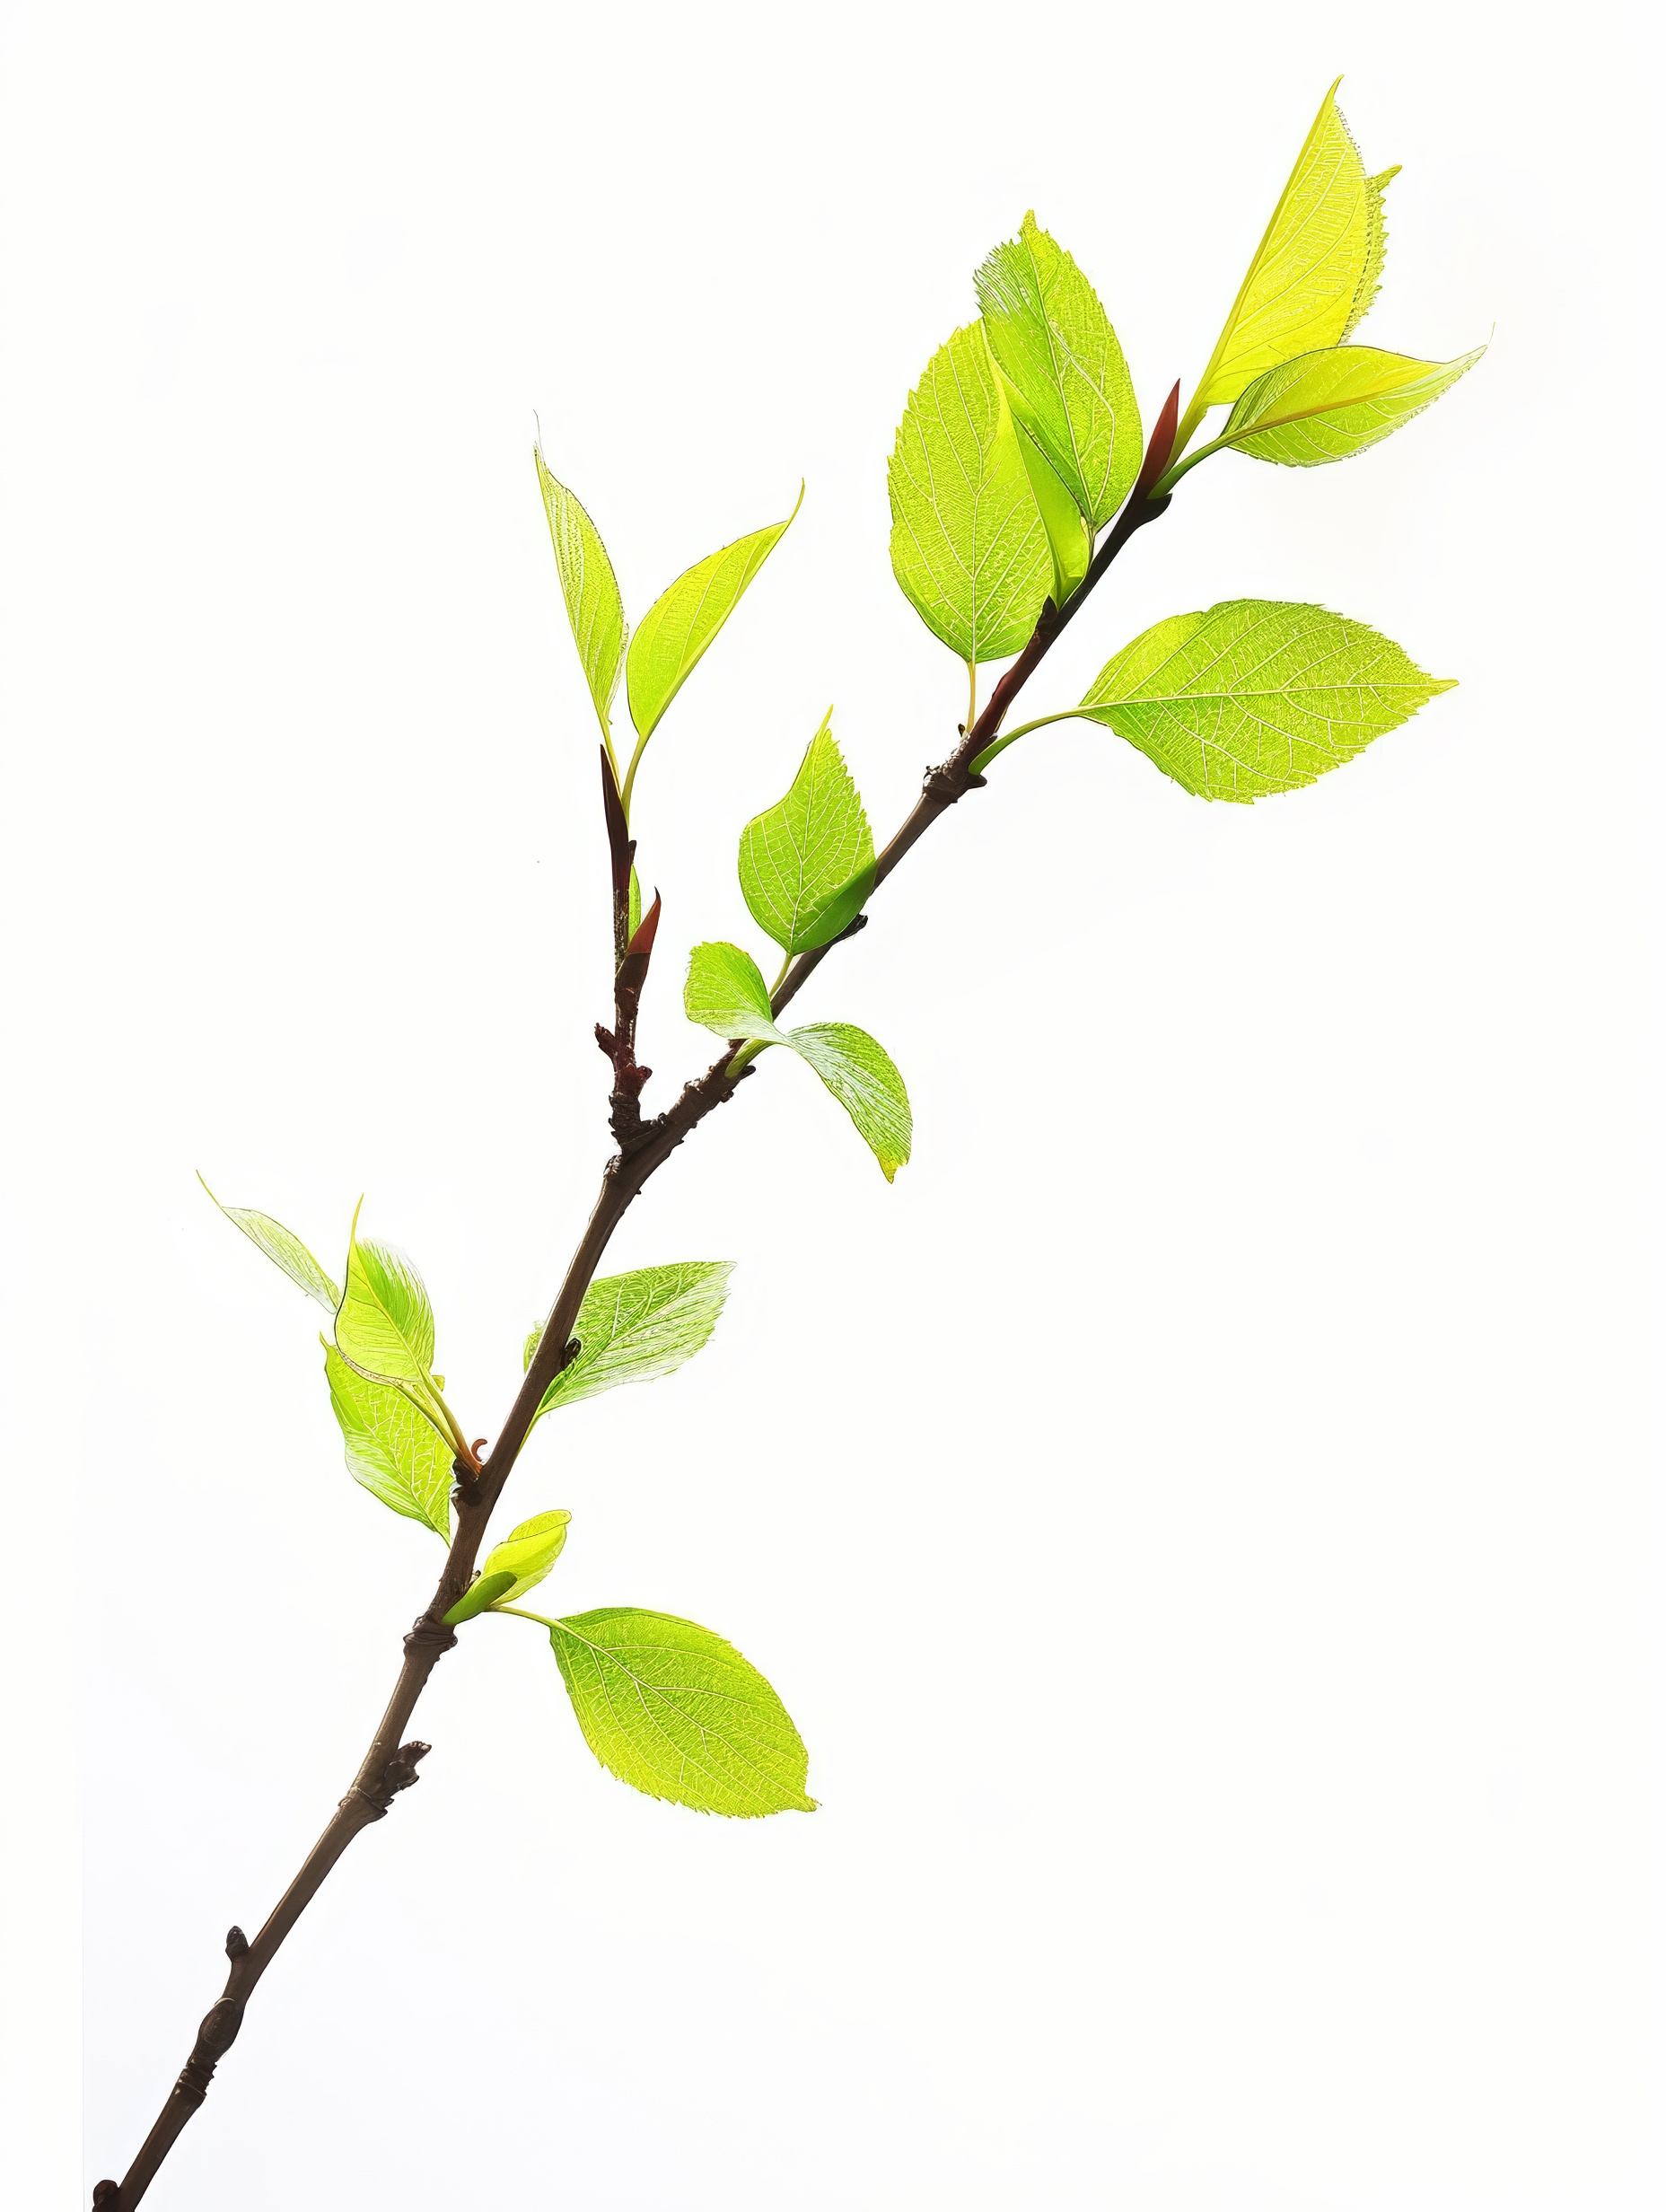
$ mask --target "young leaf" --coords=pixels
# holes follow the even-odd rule
[[[1017,431],[1020,451],[1048,541],[1054,570],[1049,594],[1056,607],[1063,607],[1084,580],[1093,551],[1092,533],[1078,510],[1075,501],[1031,436],[1020,426]]]
[[[770,1018],[768,989],[754,962],[740,947],[710,942],[694,949],[684,994],[688,1018],[723,1037],[787,1047],[808,1063],[843,1107],[873,1152],[889,1182],[911,1154],[911,1111],[901,1075],[881,1047],[866,1032],[847,1023],[824,1023],[785,1031]]]
[[[1426,676],[1397,645],[1362,624],[1310,604],[1239,600],[1160,622],[1108,663],[1076,712],[1116,730],[1188,791],[1206,798],[1247,803],[1267,794],[1294,789],[1352,759],[1375,737],[1400,724],[1451,682]]]
[[[345,1360],[335,1347],[324,1341],[326,1374],[333,1409],[343,1434],[347,1468],[353,1478],[391,1510],[425,1523],[450,1543],[450,1495],[454,1480],[454,1448],[399,1388],[368,1380]]]
[[[482,1582],[507,1573],[510,1583],[500,1589],[489,1602],[509,1603],[544,1580],[566,1544],[571,1513],[558,1509],[536,1515],[514,1528],[509,1537],[490,1550],[481,1568]]]
[[[535,460],[562,589],[575,644],[604,738],[609,739],[610,706],[617,689],[627,632],[618,583],[603,542],[581,502],[548,471],[540,450],[535,446]]]
[[[631,717],[642,742],[649,737],[689,673],[717,635],[741,596],[796,514],[803,496],[802,487],[799,500],[788,518],[742,538],[701,560],[678,578],[653,603],[631,640],[627,661],[627,691]]]
[[[217,1208],[297,1286],[333,1312],[340,1301],[340,1292],[302,1242],[271,1216],[252,1209],[224,1207],[198,1174],[198,1181]]]
[[[910,1156],[912,1128],[909,1102],[901,1075],[881,1046],[869,1033],[846,1023],[821,1023],[786,1031],[783,1040],[811,1066],[847,1113],[877,1159],[889,1183]]]
[[[627,944],[635,937],[642,918],[643,910],[640,881],[634,865],[630,871],[627,896]]]
[[[597,1760],[620,1780],[652,1796],[728,1817],[757,1817],[788,1810],[812,1811],[816,1803],[804,1794],[808,1754],[784,1706],[765,1679],[725,1640],[691,1622],[638,1609],[606,1608],[549,1623],[550,1640],[582,1731]]]
[[[1138,472],[1144,443],[1135,394],[1120,346],[1097,295],[1070,255],[1036,224],[1031,212],[1025,215],[1019,239],[996,247],[978,272],[976,283],[990,349],[1014,393],[1013,409],[1088,522],[1098,527],[1109,520],[1120,507]]]
[[[1450,363],[1432,363],[1363,347],[1346,346],[1306,354],[1270,370],[1249,387],[1236,404],[1216,444],[1233,447],[1261,461],[1311,467],[1351,457],[1391,434],[1449,390],[1486,351],[1480,347]]]
[[[1381,191],[1394,170],[1370,180],[1335,101],[1335,83],[1327,94],[1233,304],[1182,428],[1181,444],[1197,417],[1210,405],[1235,401],[1257,375],[1300,354],[1337,344],[1364,312],[1379,281],[1382,255]]]
[[[970,663],[1013,654],[1026,644],[1051,586],[1053,561],[1016,439],[1011,408],[980,322],[961,328],[934,356],[907,406],[889,468],[892,564],[899,584],[933,633]]]
[[[583,1297],[574,1330],[581,1348],[576,1357],[553,1380],[539,1409],[538,1418],[558,1405],[577,1402],[627,1383],[648,1381],[671,1374],[705,1347],[725,1303],[732,1262],[673,1263],[636,1270],[593,1283]],[[529,1367],[542,1330],[535,1330],[527,1339],[523,1365]]]
[[[755,961],[742,949],[724,942],[708,942],[693,948],[685,990],[685,1010],[689,1019],[723,1037],[779,1042],[783,1036],[772,1019],[769,989]]]
[[[830,942],[853,920],[872,888],[873,842],[864,810],[830,730],[830,707],[784,799],[752,820],[741,834],[738,865],[741,885],[750,910],[761,927],[785,951],[794,954]]]
[[[358,1238],[356,1207],[350,1239],[346,1289],[336,1315],[335,1342],[348,1364],[373,1380],[429,1386],[434,1350],[434,1318],[427,1293],[413,1265],[394,1248]]]

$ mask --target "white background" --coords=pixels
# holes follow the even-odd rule
[[[1253,810],[1198,803],[1112,737],[1070,725],[1025,742],[911,860],[800,1004],[872,1028],[903,1066],[916,1103],[916,1156],[890,1190],[807,1070],[767,1064],[679,1156],[621,1232],[616,1263],[726,1256],[739,1264],[711,1349],[678,1378],[567,1414],[539,1433],[508,1500],[574,1510],[559,1609],[636,1602],[730,1635],[778,1686],[811,1747],[815,1816],[705,1821],[629,1794],[597,1769],[574,1729],[547,1649],[516,1622],[487,1622],[439,1669],[418,1728],[435,1749],[389,1821],[353,1849],[264,1984],[220,2079],[149,2200],[159,2211],[579,2208],[579,2212],[1643,2212],[1665,2192],[1660,1992],[1659,1644],[1665,1573],[1647,1514],[1646,1172],[1659,1146],[1645,1058],[1645,869],[1661,842],[1638,480],[1659,359],[1639,310],[1650,76],[1619,10],[988,6],[13,5],[7,15],[9,2202],[59,2212],[120,2173],[221,1981],[233,1920],[254,1929],[332,1807],[367,1740],[439,1554],[348,1482],[326,1400],[316,1313],[213,1212],[191,1176],[294,1225],[334,1268],[352,1207],[414,1251],[440,1315],[441,1360],[470,1429],[490,1433],[604,1156],[604,1070],[588,1027],[607,1005],[593,727],[561,611],[530,457],[537,408],[552,466],[590,505],[636,616],[678,571],[792,505],[803,513],[655,740],[640,788],[644,876],[665,894],[644,1051],[652,1105],[704,1065],[677,1005],[684,950],[712,935],[758,944],[732,879],[740,825],[782,790],[828,700],[882,835],[961,707],[960,670],[897,592],[887,568],[884,461],[910,384],[972,306],[970,276],[1029,206],[1074,250],[1116,320],[1149,420],[1173,377],[1195,377],[1327,82],[1374,168],[1399,160],[1385,291],[1362,337],[1442,359],[1496,332],[1486,362],[1431,415],[1347,468],[1308,472],[1221,459],[1188,478],[1036,681],[1041,711],[1150,620],[1231,595],[1322,599],[1463,680],[1358,765]],[[85,2165],[75,2142],[76,1788],[84,1773]]]

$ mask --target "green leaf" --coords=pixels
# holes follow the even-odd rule
[[[1124,502],[1141,465],[1143,437],[1134,391],[1120,346],[1098,297],[1069,253],[1037,226],[1031,212],[1025,215],[1019,239],[996,247],[977,273],[977,290],[991,352],[1016,396],[1013,408],[1085,518],[1096,527],[1110,520]]]
[[[1031,437],[1020,426],[1017,433],[1021,452],[1048,538],[1054,570],[1049,593],[1056,607],[1063,607],[1083,582],[1093,554],[1092,533],[1077,508],[1075,501]]]
[[[662,594],[641,622],[630,644],[627,663],[627,689],[631,717],[642,741],[647,740],[692,670],[715,637],[754,577],[798,512],[803,495],[802,486],[799,500],[787,518],[732,542],[689,568]]]
[[[1370,180],[1335,101],[1335,83],[1328,92],[1248,271],[1188,415],[1216,403],[1234,402],[1257,376],[1297,355],[1338,344],[1368,307],[1380,278],[1383,248],[1381,191],[1394,170]]]
[[[1484,347],[1447,364],[1429,362],[1362,347],[1339,347],[1306,354],[1272,369],[1249,387],[1238,401],[1216,445],[1233,447],[1261,461],[1310,467],[1348,458],[1383,439],[1443,394],[1482,356]]]
[[[627,897],[627,944],[634,937],[641,921],[643,910],[640,881],[634,865],[630,873]]]
[[[862,1029],[841,1023],[821,1023],[787,1031],[782,1040],[811,1066],[847,1113],[877,1159],[889,1183],[910,1156],[912,1130],[910,1105],[901,1075],[879,1043]]]
[[[507,1573],[513,1580],[492,1602],[509,1603],[545,1579],[564,1548],[571,1518],[571,1513],[559,1509],[538,1514],[520,1524],[487,1555],[481,1570],[483,1581]]]
[[[609,735],[610,706],[617,689],[625,648],[627,628],[616,576],[601,537],[580,501],[548,471],[540,450],[535,446],[535,459],[560,580],[574,641],[604,737]]]
[[[453,1628],[477,1617],[501,1600],[505,1600],[517,1579],[512,1571],[501,1571],[477,1576],[464,1593],[443,1616],[444,1624]]]
[[[849,1023],[821,1023],[785,1031],[770,1018],[768,990],[757,966],[741,949],[723,943],[707,943],[693,949],[685,992],[685,1008],[689,1019],[723,1037],[785,1047],[807,1061],[842,1106],[874,1154],[889,1182],[911,1154],[911,1113],[904,1083],[893,1062],[871,1035]]]
[[[577,1402],[627,1383],[648,1381],[671,1374],[706,1346],[725,1303],[732,1262],[694,1262],[652,1267],[595,1281],[585,1294],[573,1331],[582,1347],[574,1359],[551,1382],[535,1418],[560,1405]],[[526,1341],[523,1365],[529,1367],[543,1330],[533,1330]]]
[[[336,1315],[335,1344],[344,1357],[362,1374],[373,1380],[429,1386],[434,1354],[434,1316],[425,1288],[413,1264],[394,1248],[357,1237],[357,1207],[350,1240],[345,1293]]]
[[[781,1041],[784,1034],[772,1021],[769,988],[753,959],[741,948],[723,942],[708,942],[693,948],[685,990],[685,1010],[689,1019],[725,1038]]]
[[[787,952],[794,954],[830,942],[854,919],[872,889],[874,849],[867,818],[830,729],[830,707],[783,801],[752,819],[741,834],[738,865],[741,885],[750,910],[761,927]]]
[[[368,1380],[344,1359],[335,1347],[321,1339],[332,1407],[343,1433],[347,1467],[354,1479],[391,1510],[428,1525],[448,1544],[451,1533],[450,1498],[454,1480],[454,1449],[400,1388]]]
[[[1400,648],[1364,625],[1310,604],[1238,600],[1160,622],[1108,663],[1076,711],[1115,730],[1191,794],[1240,803],[1303,786],[1355,756],[1377,736],[1404,722],[1433,696],[1453,687],[1420,671]]]
[[[907,406],[889,468],[892,566],[899,584],[932,632],[969,663],[1013,654],[1027,642],[1052,584],[1053,560],[1019,447],[1010,405],[980,322],[961,328],[934,356]]]
[[[597,1760],[620,1780],[652,1796],[728,1817],[758,1817],[788,1810],[814,1811],[816,1803],[804,1794],[808,1753],[784,1707],[766,1680],[727,1641],[689,1621],[634,1608],[606,1608],[549,1623],[550,1640],[582,1731]]]
[[[223,1206],[199,1174],[197,1181],[223,1215],[235,1225],[297,1286],[333,1312],[340,1300],[340,1292],[302,1242],[272,1217],[256,1210]]]

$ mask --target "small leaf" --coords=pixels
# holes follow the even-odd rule
[[[513,1572],[501,1571],[478,1576],[464,1593],[443,1616],[444,1624],[453,1628],[477,1617],[499,1601],[506,1598],[516,1579]]]
[[[1098,296],[1070,255],[1037,225],[1032,212],[1025,216],[1019,239],[996,247],[978,272],[976,283],[991,353],[1015,393],[1014,411],[1087,521],[1098,527],[1119,509],[1138,472],[1144,443],[1136,397],[1122,350]]]
[[[630,872],[627,897],[627,945],[635,937],[641,922],[643,910],[640,882],[636,869],[633,865]]]
[[[600,534],[579,500],[548,472],[540,452],[535,445],[535,459],[560,580],[574,641],[604,737],[609,733],[610,707],[618,684],[627,632],[616,576]]]
[[[507,1573],[511,1582],[498,1591],[490,1602],[508,1603],[545,1579],[565,1545],[572,1514],[559,1509],[535,1515],[513,1530],[508,1538],[493,1549],[482,1564],[482,1581],[489,1581]]]
[[[1391,434],[1449,390],[1486,351],[1480,347],[1448,364],[1428,362],[1367,347],[1347,346],[1311,352],[1273,368],[1249,387],[1235,406],[1217,444],[1232,446],[1261,461],[1310,467],[1348,458]]]
[[[357,1237],[355,1210],[350,1240],[346,1289],[336,1316],[335,1345],[351,1365],[372,1379],[428,1387],[434,1354],[434,1318],[427,1293],[413,1264],[394,1248]]]
[[[830,707],[785,799],[750,821],[741,834],[738,865],[741,885],[749,908],[760,926],[785,950],[794,954],[829,943],[849,925],[872,889],[873,845],[867,818],[830,729]]]
[[[627,698],[633,722],[643,742],[649,737],[689,673],[717,635],[741,596],[796,514],[803,496],[802,487],[799,500],[788,518],[742,538],[698,562],[676,580],[648,610],[630,644],[627,663]]]
[[[430,1526],[445,1542],[451,1540],[450,1498],[454,1479],[454,1449],[399,1387],[370,1381],[345,1360],[335,1347],[321,1339],[332,1407],[343,1433],[347,1469],[355,1480],[392,1510]]]
[[[708,942],[693,948],[684,996],[688,1018],[725,1038],[780,1040],[782,1035],[771,1017],[769,989],[755,961],[741,948],[723,942]]]
[[[1017,433],[1021,452],[1048,540],[1054,571],[1049,594],[1056,608],[1064,606],[1083,582],[1093,554],[1092,534],[1077,508],[1076,503],[1032,438],[1021,426]]]
[[[846,1023],[822,1023],[786,1031],[784,1041],[809,1063],[846,1110],[879,1162],[888,1183],[910,1156],[912,1129],[910,1107],[903,1080],[894,1064],[871,1034]]]
[[[199,1181],[215,1207],[297,1286],[333,1312],[340,1301],[340,1292],[303,1242],[273,1217],[251,1209],[224,1207],[198,1174]]]
[[[706,1346],[725,1303],[732,1262],[669,1263],[595,1281],[584,1295],[574,1330],[581,1351],[556,1377],[545,1395],[535,1419],[559,1405],[577,1402],[627,1383],[652,1380],[672,1373]],[[543,1330],[535,1330],[527,1339],[523,1365],[529,1367]]]
[[[700,1811],[732,1817],[758,1817],[787,1810],[812,1811],[816,1804],[804,1794],[808,1753],[784,1707],[766,1680],[727,1641],[689,1621],[637,1609],[605,1608],[550,1623],[551,1643],[582,1731],[597,1760],[618,1778],[644,1794]]]
[[[1017,652],[1028,640],[1052,584],[1053,560],[1020,451],[1009,402],[980,322],[960,328],[934,356],[908,403],[889,469],[892,566],[899,584],[933,633],[969,663],[980,663]]]
[[[1397,645],[1359,622],[1302,603],[1237,601],[1161,621],[1108,663],[1076,712],[1114,728],[1188,791],[1205,797],[1241,803],[1303,786],[1345,762],[1452,684],[1424,674]]]
[[[1381,190],[1394,171],[1367,180],[1361,158],[1335,101],[1335,83],[1328,92],[1248,271],[1188,413],[1237,399],[1257,375],[1300,354],[1337,344],[1364,312],[1380,279],[1382,254]]]
[[[684,1005],[689,1018],[721,1036],[787,1047],[810,1065],[848,1114],[878,1160],[889,1182],[911,1154],[911,1113],[903,1080],[884,1049],[866,1032],[847,1023],[824,1023],[785,1031],[770,1019],[768,990],[755,963],[740,947],[710,942],[693,950]]]

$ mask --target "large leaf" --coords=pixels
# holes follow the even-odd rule
[[[1344,346],[1310,353],[1272,369],[1250,385],[1237,402],[1216,444],[1233,447],[1259,460],[1297,466],[1319,465],[1351,457],[1391,434],[1449,390],[1485,351],[1480,347],[1450,363],[1427,362],[1365,347]]]
[[[868,821],[830,728],[830,707],[783,801],[752,819],[741,834],[738,864],[741,885],[749,908],[760,926],[788,952],[796,953],[830,942],[855,919],[872,887],[874,848]]]
[[[552,1382],[539,1408],[538,1418],[557,1406],[577,1402],[627,1383],[648,1381],[671,1374],[706,1346],[726,1300],[731,1262],[692,1262],[652,1267],[595,1281],[584,1295],[574,1330],[581,1351]],[[536,1329],[526,1340],[523,1365],[529,1367],[542,1331]]]
[[[1076,712],[1116,730],[1188,791],[1207,798],[1240,802],[1299,787],[1353,758],[1377,736],[1400,724],[1451,682],[1427,676],[1395,645],[1364,625],[1311,604],[1236,600],[1158,623],[1107,663]]]
[[[631,717],[642,740],[646,740],[796,514],[802,499],[802,489],[790,516],[733,542],[691,566],[662,594],[643,619],[630,643],[627,662],[627,689]]]
[[[1144,442],[1136,399],[1123,353],[1098,297],[1075,262],[1028,213],[1017,240],[996,247],[978,272],[976,283],[990,350],[1015,394],[1014,410],[1089,522],[1101,526],[1119,509],[1138,473]]]
[[[889,467],[892,566],[899,585],[934,635],[970,663],[1014,654],[1027,642],[1051,586],[1054,562],[1017,442],[1012,410],[980,322],[960,329],[934,356],[908,404]]]
[[[740,1818],[816,1809],[804,1789],[808,1761],[805,1748],[778,1697],[761,1675],[725,1640],[696,1624],[662,1614],[630,1608],[606,1608],[550,1623],[551,1643],[582,1731],[599,1761],[618,1778],[645,1794],[703,1812]]]
[[[693,949],[685,992],[685,1009],[689,1018],[726,1039],[786,1047],[808,1063],[843,1107],[875,1155],[889,1182],[911,1154],[911,1111],[902,1077],[883,1049],[866,1032],[847,1023],[820,1023],[789,1031],[781,1029],[771,1017],[769,990],[755,963],[739,946],[710,942]]]
[[[535,446],[535,459],[564,597],[579,656],[604,736],[609,734],[609,711],[620,672],[627,633],[621,599],[612,566],[596,527],[577,498],[548,470],[540,451]]]
[[[343,1358],[335,1347],[324,1341],[326,1373],[332,1405],[343,1434],[347,1468],[353,1478],[391,1510],[429,1525],[445,1542],[450,1540],[450,1497],[454,1480],[454,1448],[398,1387],[368,1380]]]
[[[1235,401],[1258,375],[1294,356],[1339,343],[1366,309],[1379,282],[1382,253],[1381,191],[1395,170],[1370,180],[1334,99],[1336,84],[1327,93],[1233,304],[1188,414],[1214,404]]]
[[[412,1263],[393,1247],[358,1238],[356,1208],[350,1240],[345,1291],[336,1316],[335,1344],[347,1362],[371,1379],[428,1387],[434,1358],[434,1316],[425,1286]]]
[[[199,1174],[198,1181],[214,1203],[254,1244],[302,1289],[333,1312],[340,1301],[340,1292],[303,1243],[273,1217],[257,1210],[223,1206]]]

